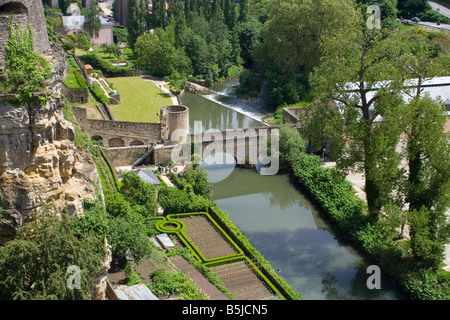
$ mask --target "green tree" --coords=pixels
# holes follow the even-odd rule
[[[291,169],[302,156],[305,152],[306,145],[305,141],[297,129],[287,126],[283,126],[280,130],[279,140],[280,164],[280,168]]]
[[[140,36],[145,32],[146,28],[145,12],[142,12],[142,7],[138,4],[137,0],[129,0],[127,4],[128,8],[127,28],[128,32],[128,43],[130,47],[134,49],[134,46],[139,36]]]
[[[157,29],[154,34],[146,33],[139,37],[135,45],[135,52],[138,62],[144,70],[155,76],[163,77],[171,75],[174,71],[184,74],[188,74],[191,70],[190,62],[182,50],[177,50],[168,38],[164,30]]]
[[[105,199],[106,211],[113,217],[122,217],[126,216],[131,212],[131,208],[130,204],[126,199],[124,195],[119,192],[115,191],[117,192],[109,192],[105,194]]]
[[[308,86],[308,77],[313,68],[318,66],[324,49],[320,44],[325,34],[344,33],[352,28],[350,22],[354,20],[355,14],[352,1],[342,0],[320,0],[316,1],[296,0],[275,0],[270,2],[268,9],[268,19],[264,24],[262,30],[262,42],[255,47],[254,57],[258,70],[266,76],[269,92],[271,97],[277,105],[297,102],[304,97],[305,90]]]
[[[156,199],[156,190],[154,186],[150,183],[145,182],[137,175],[131,172],[124,172],[122,178],[122,184],[120,188],[120,191],[131,205],[131,209],[145,217],[150,216],[156,215],[157,208]]]
[[[261,42],[261,36],[262,24],[258,20],[251,18],[244,22],[240,23],[236,26],[236,30],[241,51],[241,56],[244,62],[244,67],[251,68],[253,64],[252,52],[255,46]]]
[[[185,174],[184,177],[184,182],[185,182],[192,186],[193,192],[198,195],[206,199],[211,199],[213,194],[213,183],[209,182],[208,175],[208,171],[203,169],[194,168],[191,166]]]
[[[99,12],[97,8],[83,8],[83,12],[81,13],[85,16],[85,21],[83,26],[85,30],[93,36],[95,32],[98,36],[98,33],[102,26],[101,21],[99,17]]]
[[[424,206],[419,210],[414,210],[409,212],[408,218],[410,229],[410,243],[413,256],[417,265],[423,268],[431,268],[435,270],[439,269],[444,258],[445,245],[448,241],[450,231],[448,226],[435,230],[436,222],[431,221],[432,216]],[[441,224],[443,219],[445,224],[445,216],[441,218]]]
[[[127,261],[127,256],[128,252],[135,262],[139,262],[142,258],[150,256],[153,247],[146,234],[146,226],[142,217],[142,216],[135,214],[128,214],[128,215],[110,219],[108,231],[108,240],[111,247],[113,258],[118,260],[119,262],[124,263]]]
[[[28,300],[71,300],[90,299],[93,280],[101,266],[105,252],[105,248],[102,242],[93,235],[84,235],[73,232],[71,218],[64,213],[57,217],[56,212],[43,211],[35,216],[32,220],[26,223],[18,232],[15,239],[8,242],[0,249],[0,298],[7,300],[13,299]],[[80,289],[72,289],[67,286],[69,275],[67,271],[70,266],[77,266],[80,270]]]
[[[402,128],[402,100],[399,94],[403,84],[403,75],[396,59],[399,53],[395,35],[388,34],[386,29],[369,29],[365,23],[364,14],[360,14],[353,27],[345,32],[329,36],[323,42],[322,47],[323,53],[321,66],[315,70],[313,79],[317,92],[323,102],[321,106],[314,105],[311,109],[312,115],[309,129],[313,135],[320,138],[318,146],[324,143],[323,137],[331,141],[331,153],[336,159],[338,168],[344,172],[350,168],[355,168],[365,175],[365,189],[369,212],[372,217],[377,217],[382,206],[389,201],[391,194],[402,174],[399,164],[401,159],[396,150]],[[388,82],[380,82],[387,79],[391,80]],[[337,104],[329,104],[333,100]]]

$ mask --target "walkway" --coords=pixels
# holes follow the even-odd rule
[[[167,82],[162,79],[157,78],[148,76],[146,76],[142,79],[145,80],[150,81],[160,88],[163,91],[169,95],[169,96],[172,100],[173,105],[179,105],[179,103],[177,97],[168,89],[163,85],[165,85],[169,83]]]
[[[450,18],[450,9],[433,1],[430,0],[429,3],[433,9],[434,10],[447,17]]]

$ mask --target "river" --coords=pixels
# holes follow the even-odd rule
[[[381,272],[381,289],[368,289],[366,282],[371,275],[366,269],[373,263],[354,249],[351,245],[342,240],[342,236],[336,233],[323,215],[295,186],[288,175],[282,174],[271,176],[261,176],[255,170],[238,168],[233,170],[218,168],[209,173],[214,176],[222,176],[227,178],[214,184],[214,200],[218,207],[227,212],[230,218],[240,229],[258,251],[268,260],[275,270],[279,269],[280,274],[290,286],[302,294],[305,299],[328,300],[387,299],[391,300],[408,299],[399,286]],[[215,128],[220,130],[241,127],[251,127],[263,125],[260,121],[265,114],[254,104],[233,97],[233,89],[236,85],[236,79],[213,88],[218,92],[205,96],[186,94],[183,98],[183,104],[190,108],[190,120],[192,129],[194,121],[202,121],[204,129]],[[220,175],[221,169],[227,173]],[[222,104],[215,103],[221,99]]]

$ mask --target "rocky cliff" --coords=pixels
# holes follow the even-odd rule
[[[65,208],[70,215],[82,213],[82,200],[87,197],[92,199],[94,188],[92,182],[98,179],[98,174],[88,152],[76,148],[74,144],[74,129],[71,123],[65,120],[62,113],[64,102],[61,98],[61,81],[65,77],[66,63],[62,52],[55,50],[54,54],[49,53],[46,58],[52,63],[54,72],[52,78],[47,81],[44,91],[52,96],[44,106],[34,105],[25,105],[19,106],[11,100],[11,95],[0,95],[0,191],[2,195],[3,217],[0,221],[0,244],[14,237],[16,231],[23,223],[28,214],[39,209],[44,205],[52,205],[61,213]]]

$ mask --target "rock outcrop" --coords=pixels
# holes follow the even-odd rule
[[[92,182],[98,179],[98,174],[88,152],[74,147],[74,129],[72,124],[64,119],[62,111],[65,102],[61,98],[61,80],[65,77],[67,64],[62,51],[55,48],[45,56],[52,65],[54,72],[51,78],[46,81],[44,91],[51,96],[46,105],[25,105],[19,106],[13,101],[14,95],[0,95],[0,194],[2,195],[3,219],[0,219],[0,244],[14,237],[16,231],[21,225],[30,212],[36,211],[44,205],[51,205],[61,212],[66,209],[69,214],[81,214],[83,198],[92,198],[94,190]]]

